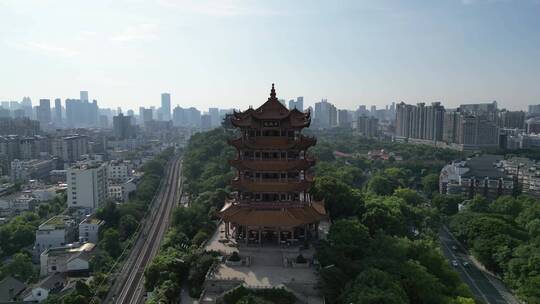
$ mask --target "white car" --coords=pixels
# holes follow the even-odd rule
[[[457,260],[452,260],[451,264],[452,262],[452,266],[457,267],[459,266],[459,264]]]

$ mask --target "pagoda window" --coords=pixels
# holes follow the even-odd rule
[[[287,155],[286,152],[281,152],[281,158],[282,160],[286,160],[287,159]]]
[[[278,159],[279,158],[279,154],[277,152],[273,152],[275,153],[272,153],[272,158],[274,159]]]
[[[295,136],[295,132],[291,130],[289,131],[288,132],[288,137],[290,138],[294,138]]]
[[[286,194],[280,194],[280,199],[281,201],[285,201],[286,199]]]
[[[261,153],[257,151],[256,153],[255,151],[255,158],[258,159],[261,157]]]
[[[281,179],[286,179],[287,178],[287,174],[285,173],[281,173]]]
[[[260,193],[256,193],[255,195],[255,199],[256,201],[260,201],[261,199],[261,194]]]

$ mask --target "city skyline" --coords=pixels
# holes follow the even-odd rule
[[[449,108],[468,103],[485,103],[496,100],[502,108],[526,110],[528,104],[540,104],[540,88],[534,84],[540,65],[534,54],[540,45],[538,12],[540,3],[534,0],[516,1],[477,0],[397,3],[388,1],[345,2],[337,6],[323,3],[207,2],[160,0],[154,1],[128,0],[113,3],[97,2],[91,4],[39,1],[0,1],[0,20],[6,24],[0,31],[4,55],[0,60],[5,72],[0,75],[0,100],[22,100],[22,96],[30,96],[35,106],[40,99],[71,98],[78,96],[80,90],[87,90],[102,108],[137,109],[140,105],[160,107],[160,93],[171,93],[171,108],[194,106],[200,109],[217,108],[247,108],[264,100],[270,83],[275,82],[279,97],[288,100],[303,95],[306,108],[324,98],[338,107],[353,110],[360,105],[375,105],[379,108],[392,102],[418,103],[439,101]]]

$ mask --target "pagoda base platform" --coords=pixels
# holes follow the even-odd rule
[[[238,286],[242,285],[248,288],[256,289],[267,288],[278,288],[282,287],[295,294],[300,303],[324,303],[317,287],[318,277],[316,269],[317,265],[313,258],[315,253],[313,246],[305,250],[302,244],[288,247],[284,247],[271,243],[263,243],[262,246],[251,244],[245,245],[225,235],[225,223],[222,222],[204,248],[209,251],[218,251],[224,256],[224,261],[217,264],[207,274],[203,293],[199,301],[201,303],[215,303],[221,299],[225,293]],[[238,252],[242,260],[246,262],[236,265],[226,263],[225,259],[234,252]],[[308,262],[299,266],[294,262],[300,253]]]

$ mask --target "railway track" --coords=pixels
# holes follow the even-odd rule
[[[123,281],[118,282],[120,285],[118,297],[110,302],[119,304],[138,303],[143,302],[145,290],[143,285],[144,277],[144,272],[146,268],[157,253],[164,235],[168,228],[172,211],[178,200],[179,196],[179,185],[181,169],[181,160],[176,157],[167,175],[167,182],[161,190],[157,197],[157,206],[158,210],[148,219],[140,237],[141,238],[133,248],[130,256],[119,277]]]

